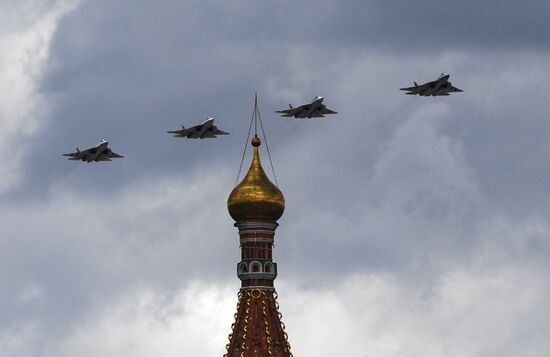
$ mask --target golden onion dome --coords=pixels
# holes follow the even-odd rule
[[[255,135],[251,142],[253,147],[253,158],[249,169],[243,180],[236,186],[230,194],[227,202],[230,215],[236,222],[247,220],[265,220],[276,221],[282,216],[285,206],[285,201],[282,193],[268,178],[262,167],[259,154],[260,139]]]

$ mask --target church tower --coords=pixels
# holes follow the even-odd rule
[[[224,357],[292,357],[284,324],[281,320],[274,283],[277,273],[277,264],[273,261],[272,254],[275,231],[278,225],[277,220],[282,216],[285,206],[285,202],[282,192],[268,178],[262,167],[259,152],[260,140],[256,134],[251,142],[253,149],[252,163],[245,177],[232,191],[227,202],[230,215],[236,221],[235,225],[238,229],[241,253],[241,259],[237,266],[237,275],[241,282],[241,288],[238,294],[237,310]]]

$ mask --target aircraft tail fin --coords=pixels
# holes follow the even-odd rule
[[[182,125],[181,124],[182,130],[185,130],[184,126]]]
[[[293,107],[290,103],[289,105],[289,108],[292,109],[293,109]]]
[[[76,147],[77,153],[80,153],[80,151],[78,147]]]
[[[414,83],[415,87],[418,87],[418,85],[415,81]]]

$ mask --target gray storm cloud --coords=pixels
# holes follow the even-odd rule
[[[238,255],[237,235],[224,206],[237,172],[251,113],[253,93],[257,92],[278,179],[287,203],[276,237],[274,259],[280,264],[277,285],[283,315],[296,356],[548,356],[550,346],[541,336],[550,328],[543,318],[550,292],[548,274],[550,194],[548,86],[547,16],[550,6],[538,0],[515,4],[459,2],[450,4],[425,0],[417,2],[282,2],[276,3],[144,2],[9,2],[0,14],[0,80],[1,105],[0,188],[0,356],[88,356],[92,351],[106,356],[195,355],[201,345],[210,354],[222,354],[231,322],[239,280],[233,275]],[[466,92],[446,98],[409,98],[398,91],[399,87],[433,79],[442,71],[451,73],[451,81]],[[102,166],[65,161],[60,154],[93,144],[105,137],[126,158]],[[321,120],[301,121],[278,118],[272,111],[309,100],[319,94],[340,114]],[[164,132],[201,121],[209,114],[232,135],[212,141],[176,140]]]

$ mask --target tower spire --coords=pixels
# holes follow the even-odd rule
[[[259,112],[258,110],[257,97],[257,93],[255,93],[255,97],[254,112],[254,133],[257,138],[257,121]]]
[[[227,202],[230,215],[236,221],[235,225],[238,229],[241,252],[241,259],[237,266],[237,275],[241,282],[241,287],[238,296],[237,310],[224,357],[251,357],[256,356],[293,357],[278,307],[274,281],[277,275],[277,263],[273,262],[272,253],[275,231],[278,226],[277,220],[282,216],[285,206],[284,196],[277,186],[270,181],[262,167],[259,150],[261,141],[257,134],[257,125],[255,125],[255,134],[251,141],[253,148],[252,162],[246,175],[230,194]],[[259,116],[256,95],[253,119],[256,123]]]

